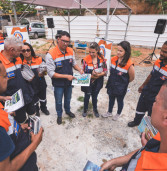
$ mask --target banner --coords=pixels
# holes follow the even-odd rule
[[[110,66],[111,60],[111,55],[112,43],[114,42],[107,40],[105,40],[101,38],[96,37],[95,40],[96,44],[97,42],[100,47],[100,52],[104,55],[105,59],[107,59],[107,65],[108,71]]]
[[[4,40],[0,40],[0,53],[4,48]]]
[[[2,33],[0,31],[0,53],[4,48],[4,38]]]
[[[5,27],[7,32],[8,37],[14,36],[19,38],[24,42],[30,43],[29,35],[28,34],[27,30],[27,26],[23,25],[25,26],[7,26]]]

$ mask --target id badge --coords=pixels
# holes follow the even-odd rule
[[[15,76],[15,75],[14,71],[10,71],[12,72],[8,72],[7,75],[9,79],[16,77]]]
[[[57,63],[56,61],[56,66],[57,68],[62,67],[62,63],[63,62],[59,61]]]

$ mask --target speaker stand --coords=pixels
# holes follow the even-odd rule
[[[143,61],[144,62],[148,64],[152,62],[150,62],[152,59],[154,55],[157,59],[158,59],[155,53],[157,42],[158,44],[158,40],[160,35],[159,33],[154,47],[154,48],[153,52],[144,59],[139,63],[140,65]],[[150,61],[145,61],[148,60]]]
[[[52,42],[48,50],[49,51],[53,44],[54,47],[55,45],[53,34],[53,28],[51,28],[52,32]]]

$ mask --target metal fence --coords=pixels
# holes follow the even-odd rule
[[[158,19],[167,19],[167,15],[131,15],[127,34],[126,40],[130,42],[132,46],[133,45],[146,46],[151,47],[155,44],[158,34],[154,34],[154,30]],[[90,42],[94,41],[94,38],[97,37],[103,38],[105,35],[105,31],[106,27],[104,22],[103,22],[95,16],[79,16],[71,22],[71,40],[75,41],[76,40]],[[114,43],[118,43],[124,39],[125,32],[126,28],[126,24],[125,22],[127,21],[128,17],[127,15],[119,15],[118,17],[114,16],[112,16],[109,26],[108,33],[108,40],[110,40],[114,42]],[[64,30],[68,31],[68,24],[65,19],[61,16],[44,16],[44,20],[46,29],[46,38],[48,39],[52,39],[52,31],[51,29],[47,27],[47,23],[46,18],[53,18],[54,23],[55,27],[53,30],[53,35],[55,36],[57,32],[57,30]],[[164,34],[160,35],[159,41],[158,42],[157,47],[161,47],[163,43],[167,40],[167,29],[166,27]],[[105,21],[106,17],[107,16],[99,16]],[[75,18],[71,15],[71,19]]]

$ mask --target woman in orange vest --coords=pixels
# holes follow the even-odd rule
[[[99,114],[97,108],[97,98],[100,90],[103,86],[104,75],[105,77],[107,70],[107,68],[106,61],[103,56],[100,52],[100,48],[98,44],[96,42],[92,42],[90,45],[89,50],[89,55],[82,59],[83,69],[86,74],[87,73],[91,74],[91,78],[90,85],[89,87],[81,87],[81,90],[85,93],[84,100],[84,106],[83,117],[86,117],[87,115],[88,106],[89,102],[90,96],[92,96],[92,100],[94,115],[99,118]]]
[[[115,101],[115,99],[117,99],[118,107],[117,113],[112,119],[116,121],[119,118],[123,108],[124,104],[123,102],[125,95],[126,94],[129,82],[133,81],[135,76],[134,67],[133,63],[130,58],[131,54],[131,50],[130,43],[126,41],[122,41],[122,42],[118,44],[117,56],[112,57],[111,60],[110,75],[106,86],[108,95],[109,95],[109,103],[108,112],[102,115],[103,117],[107,117],[112,116],[112,112]]]
[[[34,51],[32,47],[29,43],[24,43],[24,45],[22,49],[22,52],[21,57],[23,61],[23,64],[25,64],[29,65],[33,72],[34,72],[35,76],[36,77],[32,80],[31,84],[34,90],[35,95],[34,100],[34,104],[36,108],[36,115],[39,116],[40,116],[39,109],[39,104],[38,104],[40,101],[40,108],[42,112],[46,115],[49,115],[49,111],[47,109],[46,102],[46,89],[47,85],[44,77],[45,73],[39,73],[38,69],[40,65],[44,60],[40,57],[36,56]]]

